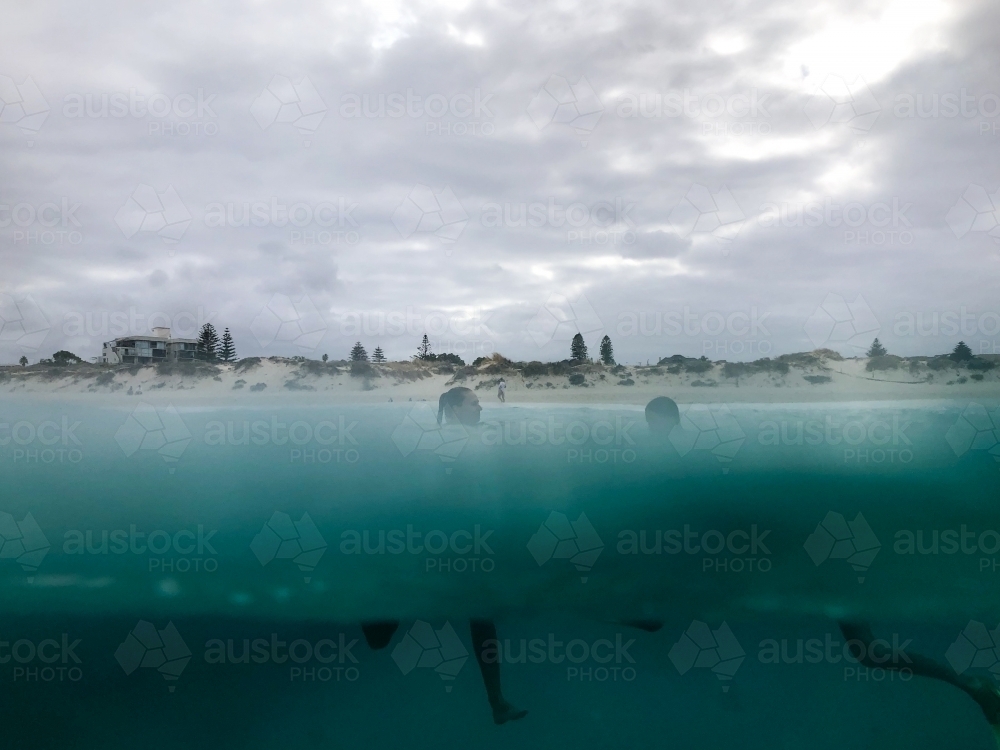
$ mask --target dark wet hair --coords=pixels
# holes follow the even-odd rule
[[[653,399],[646,405],[645,412],[647,423],[651,417],[670,418],[677,422],[680,421],[679,409],[675,401],[667,397],[661,396]]]
[[[449,407],[453,409],[460,406],[466,397],[466,393],[474,395],[472,390],[466,387],[455,387],[439,396],[439,408],[437,416],[438,425],[442,424],[445,408]]]

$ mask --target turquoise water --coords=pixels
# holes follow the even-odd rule
[[[652,434],[640,408],[547,406],[486,408],[477,427],[436,426],[432,404],[173,409],[166,400],[138,397],[118,409],[48,401],[6,405],[0,420],[0,463],[4,472],[1,641],[26,641],[0,669],[23,741],[79,746],[234,747],[321,747],[351,743],[619,746],[782,746],[809,737],[820,747],[990,747],[993,740],[977,706],[954,687],[897,672],[874,673],[843,657],[837,619],[869,620],[879,636],[948,664],[949,648],[978,621],[993,629],[1000,618],[1000,465],[991,453],[1000,421],[996,403],[928,402],[682,407],[683,422],[668,435]],[[469,618],[492,618],[504,643],[504,693],[532,713],[516,724],[493,727],[469,637]],[[406,671],[408,635],[419,621],[436,634],[447,668],[426,661]],[[684,634],[701,632],[693,622],[704,622],[728,668],[707,657],[685,667]],[[378,619],[402,621],[388,649],[371,652],[357,623]],[[170,658],[120,649],[149,622]],[[985,655],[965,666],[953,648],[951,668],[992,679]],[[650,634],[621,624],[633,620],[662,621],[662,630]],[[813,639],[825,645],[814,664],[796,644]],[[260,660],[239,661],[256,638]],[[293,658],[276,642],[301,641]],[[725,653],[729,633],[743,653]],[[62,634],[77,648],[65,657]]]

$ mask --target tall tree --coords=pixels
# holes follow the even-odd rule
[[[324,353],[322,356],[322,360],[325,364],[328,360],[329,359],[328,354]]]
[[[350,360],[353,362],[367,362],[369,358],[367,353],[361,342],[357,342],[352,349],[350,353]]]
[[[960,341],[955,347],[950,356],[951,359],[956,362],[971,361],[973,358],[973,353],[969,346],[964,341]]]
[[[887,352],[886,348],[882,345],[877,337],[876,337],[872,343],[866,354],[868,358],[886,356]]]
[[[219,358],[225,362],[234,362],[237,358],[234,341],[228,328],[225,328],[222,340],[221,347],[219,351]]]
[[[201,359],[212,361],[218,359],[219,353],[219,336],[211,323],[205,323],[201,329],[197,345],[197,351]]]
[[[615,365],[612,343],[609,336],[605,335],[600,343],[600,357],[602,362],[606,365],[611,366]]]
[[[571,344],[571,359],[580,362],[587,361],[589,357],[587,348],[581,333],[577,333],[573,338]]]
[[[19,362],[20,366],[24,367],[28,365],[28,360],[26,356],[22,355],[19,360]]]
[[[380,347],[376,347],[373,353],[372,361],[375,363],[381,364],[385,363],[386,359],[383,351]]]
[[[422,338],[421,344],[419,345],[417,357],[420,359],[427,359],[431,352],[431,346],[427,334],[425,333]]]

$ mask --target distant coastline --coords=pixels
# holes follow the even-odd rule
[[[674,356],[648,366],[607,365],[589,362],[513,362],[498,355],[473,365],[459,365],[451,361],[368,362],[330,361],[282,357],[246,358],[234,363],[194,361],[148,365],[44,364],[0,367],[0,398],[18,394],[73,398],[95,396],[116,399],[142,396],[146,400],[241,402],[252,399],[374,403],[433,400],[450,387],[460,385],[472,388],[486,405],[495,402],[498,379],[507,380],[507,403],[599,403],[644,404],[656,395],[669,395],[680,403],[747,402],[800,402],[896,399],[987,398],[1000,395],[1000,355],[981,355],[968,362],[955,362],[946,356],[845,358],[827,349],[744,363],[734,363]]]

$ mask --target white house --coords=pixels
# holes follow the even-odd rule
[[[150,335],[120,337],[103,344],[101,362],[108,364],[149,364],[170,361],[189,361],[197,358],[197,339],[188,339],[172,338],[170,328],[153,328]]]

